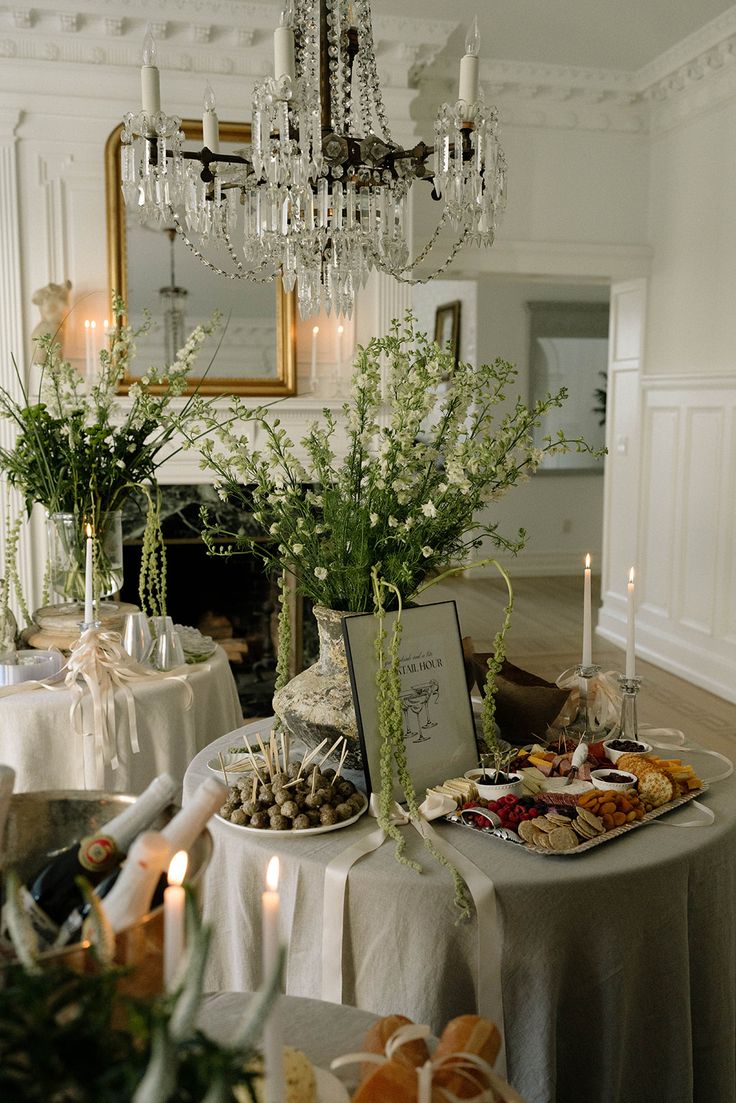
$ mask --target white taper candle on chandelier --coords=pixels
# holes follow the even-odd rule
[[[164,910],[164,985],[165,991],[171,991],[185,948],[185,918],[186,896],[183,884],[188,862],[187,851],[181,850],[176,853],[171,860],[168,872],[168,885],[164,892],[163,906]]]
[[[292,82],[295,78],[295,55],[294,36],[291,19],[288,3],[281,11],[280,24],[274,31],[274,76],[277,83],[285,77],[289,77]]]
[[[635,678],[635,599],[634,566],[630,569],[627,587],[627,627],[626,650],[625,677],[630,678]]]
[[[156,44],[154,38],[149,29],[144,37],[142,51],[141,86],[142,112],[150,117],[160,112],[160,78],[159,71],[156,65]]]
[[[592,626],[591,603],[591,559],[590,554],[586,554],[585,560],[584,581],[583,637],[582,658],[582,666],[588,666],[592,665]]]
[[[216,102],[214,92],[211,85],[207,82],[203,102],[203,146],[208,148],[213,153],[219,153],[219,120],[216,111]]]
[[[93,623],[94,613],[93,590],[93,528],[90,523],[86,523],[85,528],[86,539],[85,558],[85,593],[84,616],[84,623],[89,624]]]
[[[262,895],[262,984],[266,984],[278,964],[281,948],[280,921],[280,899],[278,891],[279,875],[279,859],[275,855],[269,862],[266,877],[266,890]],[[263,1028],[264,1084],[265,1103],[284,1103],[285,1094],[283,1060],[283,1030],[279,997],[277,995]]]
[[[460,62],[458,100],[470,106],[477,102],[479,85],[479,59],[480,37],[476,14],[468,30],[465,42],[465,53]]]

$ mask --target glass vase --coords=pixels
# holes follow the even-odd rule
[[[83,602],[85,597],[85,573],[86,539],[83,522],[77,513],[49,513],[47,520],[48,553],[49,559],[49,582],[52,593],[62,602]],[[121,589],[123,580],[122,516],[121,509],[101,514],[95,535],[93,563],[93,592],[96,600],[115,594]]]

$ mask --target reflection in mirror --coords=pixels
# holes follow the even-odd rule
[[[562,408],[551,411],[543,425],[534,429],[535,441],[539,447],[548,433],[554,437],[561,428],[571,437],[582,436],[595,450],[605,447],[605,408],[608,355],[609,308],[607,303],[579,302],[529,301],[527,305],[530,315],[530,401],[534,402],[563,387],[567,388],[568,396]],[[603,473],[604,459],[575,451],[546,458],[542,471],[594,470]]]
[[[296,384],[294,292],[285,296],[280,279],[261,283],[226,278],[209,270],[195,257],[173,225],[142,223],[124,204],[120,183],[120,126],[109,136],[105,153],[106,190],[110,289],[118,292],[127,303],[129,320],[134,327],[140,326],[147,308],[155,321],[149,333],[136,341],[137,355],[132,369],[142,375],[148,366],[168,364],[193,328],[219,310],[225,323],[203,346],[190,384],[206,394],[294,395]],[[236,149],[250,141],[250,126],[222,123],[220,129],[222,151]],[[182,124],[192,149],[202,147],[202,123],[186,119]],[[135,380],[135,374],[124,381],[123,390]]]

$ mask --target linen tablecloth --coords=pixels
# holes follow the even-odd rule
[[[717,816],[714,825],[699,830],[649,824],[577,857],[545,856],[447,824],[435,825],[441,835],[494,879],[503,930],[503,987],[508,1078],[530,1103],[690,1103],[694,1100],[736,1100],[736,783],[733,777],[715,784],[702,800]],[[390,842],[352,867],[348,884],[342,954],[345,1001],[379,1014],[401,1012],[439,1032],[450,1017],[477,1009],[475,922],[456,924],[450,877],[428,857],[415,830],[404,827],[409,855],[423,863],[421,876],[396,863]],[[273,853],[280,855],[282,914],[289,945],[286,991],[309,997],[320,994],[324,871],[328,862],[376,824],[365,817],[351,828],[309,837],[257,835],[213,819],[214,854],[205,878],[204,916],[214,927],[207,987],[248,990],[258,985],[260,900],[267,862]],[[213,753],[235,741],[232,733],[197,755],[184,777],[184,803],[209,772],[206,763]],[[698,818],[689,806],[665,816],[665,822]],[[709,760],[687,756],[705,774]]]
[[[127,710],[121,692],[116,690],[116,715],[120,763],[116,771],[107,766],[101,786],[85,785],[84,737],[71,730],[69,713],[72,696],[67,689],[37,689],[0,698],[0,762],[16,770],[15,792],[48,789],[80,789],[97,787],[116,792],[140,793],[154,776],[164,771],[181,781],[189,762],[199,749],[243,722],[235,683],[225,653],[219,648],[205,663],[187,666],[187,680],[192,692],[191,708],[185,708],[189,696],[185,685],[174,679],[131,682],[140,750],[135,755],[130,749]]]

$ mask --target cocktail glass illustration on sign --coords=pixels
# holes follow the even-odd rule
[[[439,697],[439,683],[433,679],[426,683],[413,686],[401,695],[401,699],[405,728],[405,737],[413,736],[412,742],[417,743],[428,740],[431,736],[424,734],[423,729],[436,727],[437,723],[430,718],[430,704],[436,703]],[[411,718],[412,713],[416,718],[416,732],[411,728]]]

